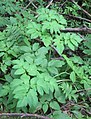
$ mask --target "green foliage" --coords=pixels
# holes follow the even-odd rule
[[[39,37],[42,41],[46,47],[51,46],[53,43],[55,47],[56,45],[56,48],[59,54],[62,54],[66,47],[68,47],[72,50],[74,51],[79,44],[82,40],[79,36],[73,33],[74,34],[68,33],[62,33],[61,34],[60,29],[65,29],[66,25],[67,27],[67,22],[62,15],[58,14],[56,11],[42,8],[37,11],[38,15],[38,19],[37,17],[36,22],[29,23],[27,29],[28,29],[26,33],[27,35],[31,37],[31,39],[35,39]],[[41,25],[40,23],[41,21]]]
[[[52,118],[57,119],[62,119],[60,118],[65,119],[71,119],[67,114],[63,113],[60,111],[55,111],[53,114]]]
[[[84,53],[88,55],[91,55],[91,42],[90,38],[91,40],[91,35],[88,35],[86,39],[87,39],[85,43],[84,42],[84,47],[87,47],[84,49]]]
[[[79,25],[79,22],[73,23],[75,22],[70,23],[70,20],[66,19],[63,14],[58,13],[62,10],[54,9],[55,4],[48,9],[44,7],[46,4],[43,0],[34,1],[38,7],[36,12],[33,4],[26,8],[27,2],[22,0],[17,1],[13,0],[9,0],[5,1],[1,0],[0,3],[0,26],[1,30],[0,31],[0,112],[14,112],[35,113],[39,113],[43,114],[48,115],[52,118],[57,119],[71,119],[71,117],[75,119],[75,117],[80,119],[89,118],[83,115],[82,115],[80,110],[84,109],[88,112],[91,106],[90,102],[91,92],[91,40],[91,35],[86,35],[86,40],[82,39],[79,34],[73,33],[68,32],[66,33],[61,31],[70,26],[74,27],[75,24]],[[72,3],[68,2],[66,4],[66,9],[63,9],[63,13],[71,13],[78,16],[79,7],[78,9],[75,4],[72,7]],[[66,105],[70,102],[74,105]]]

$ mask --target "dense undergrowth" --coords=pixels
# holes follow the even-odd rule
[[[17,0],[18,1],[12,0],[1,0],[0,3],[0,64],[0,112],[14,112],[21,113],[21,112],[28,113],[37,113],[41,115],[45,115],[51,118],[56,119],[90,119],[91,113],[91,34],[82,33],[64,32],[60,31],[66,28],[71,27],[79,27],[83,26],[83,24],[89,27],[91,26],[91,23],[84,21],[78,21],[67,18],[64,14],[69,14],[81,17],[81,16],[85,16],[78,7],[71,2],[67,1],[64,5],[60,7],[61,1],[54,1],[52,5],[48,8],[46,7],[48,3],[46,1],[38,0],[35,1],[29,5],[29,1]],[[90,2],[84,1],[83,7],[87,5],[87,10],[90,9]]]

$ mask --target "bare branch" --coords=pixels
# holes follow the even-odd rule
[[[57,50],[54,46],[55,45],[51,45],[51,48],[54,49],[55,52],[59,54],[58,55],[59,55],[61,60],[65,59],[60,55]]]
[[[78,33],[76,34],[80,36],[80,38],[82,38],[85,43],[86,40],[83,35],[82,35]]]
[[[84,18],[71,15],[65,14],[61,14],[63,15],[67,17],[67,18],[71,18],[75,20],[79,20],[84,21],[91,23],[91,20]]]
[[[91,14],[89,13],[80,6],[73,0],[71,0],[75,5],[79,7],[82,11],[90,17],[91,17]]]
[[[91,28],[85,27],[81,28],[67,28],[63,30],[59,30],[62,32],[80,32],[87,33],[91,34]]]
[[[91,88],[89,88],[85,89],[77,90],[77,93],[88,91],[91,91]]]
[[[50,8],[48,7],[52,4],[53,0],[51,0],[47,6],[46,7],[46,8]]]
[[[41,116],[37,114],[31,114],[25,113],[27,114],[23,113],[0,113],[0,116],[14,116],[27,117],[36,117],[42,119],[52,119],[50,118],[45,116]]]
[[[31,4],[35,7],[34,8],[38,9],[38,7],[33,3]]]
[[[60,6],[62,7],[66,4],[67,0],[65,0]]]
[[[28,4],[23,10],[25,10],[29,7],[31,3],[33,3],[34,0],[29,0],[30,2]]]

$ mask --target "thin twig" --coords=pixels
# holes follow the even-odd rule
[[[38,7],[33,3],[31,4],[35,7],[34,8],[38,9]]]
[[[52,119],[50,118],[45,116],[41,116],[37,114],[31,114],[25,113],[27,114],[23,113],[0,113],[0,116],[11,116],[9,117],[14,116],[27,117],[36,117],[40,119]]]
[[[63,58],[61,57],[55,57],[51,58],[51,60],[63,60]]]
[[[77,90],[77,94],[78,93],[86,91],[90,91],[91,89],[91,88],[89,88],[85,89]]]
[[[82,38],[85,43],[86,39],[84,38],[85,37],[78,33],[76,34],[80,36],[80,38]]]
[[[63,15],[67,17],[67,18],[71,18],[75,20],[79,20],[84,21],[91,23],[91,20],[84,18],[71,15],[65,14],[61,14]]]
[[[66,72],[62,72],[58,74],[53,77],[54,78],[55,78],[64,74],[70,75],[70,74]],[[68,78],[67,80],[69,80]]]
[[[55,81],[58,83],[63,82],[71,82],[71,80],[67,79],[63,79],[65,80],[59,80]]]
[[[65,0],[60,6],[62,7],[66,4],[67,0]]]
[[[61,109],[65,109],[66,106],[67,108],[70,104],[70,106],[74,106],[75,105],[74,101],[69,101],[68,103],[62,106],[61,105]]]
[[[23,10],[26,10],[34,0],[29,0],[30,2],[28,4]]]
[[[73,0],[71,0],[75,5],[79,7],[82,11],[90,17],[91,17],[91,14],[89,13],[80,6]]]
[[[90,116],[91,116],[91,112],[86,110],[87,109],[83,108],[82,107],[81,112],[84,112],[85,116],[86,114]]]
[[[38,15],[38,13],[32,10],[30,10],[30,12],[36,15]]]
[[[64,60],[64,58],[59,54],[57,50],[52,44],[51,47],[51,48],[55,50],[57,54],[58,53],[58,56],[59,55],[61,60]]]
[[[45,7],[48,8],[52,5],[53,0],[51,0],[47,6]]]

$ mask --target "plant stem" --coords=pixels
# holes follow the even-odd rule
[[[63,74],[68,74],[69,76],[69,73],[65,72],[61,72],[63,73],[60,73],[54,76],[53,78],[55,78],[62,75]]]

